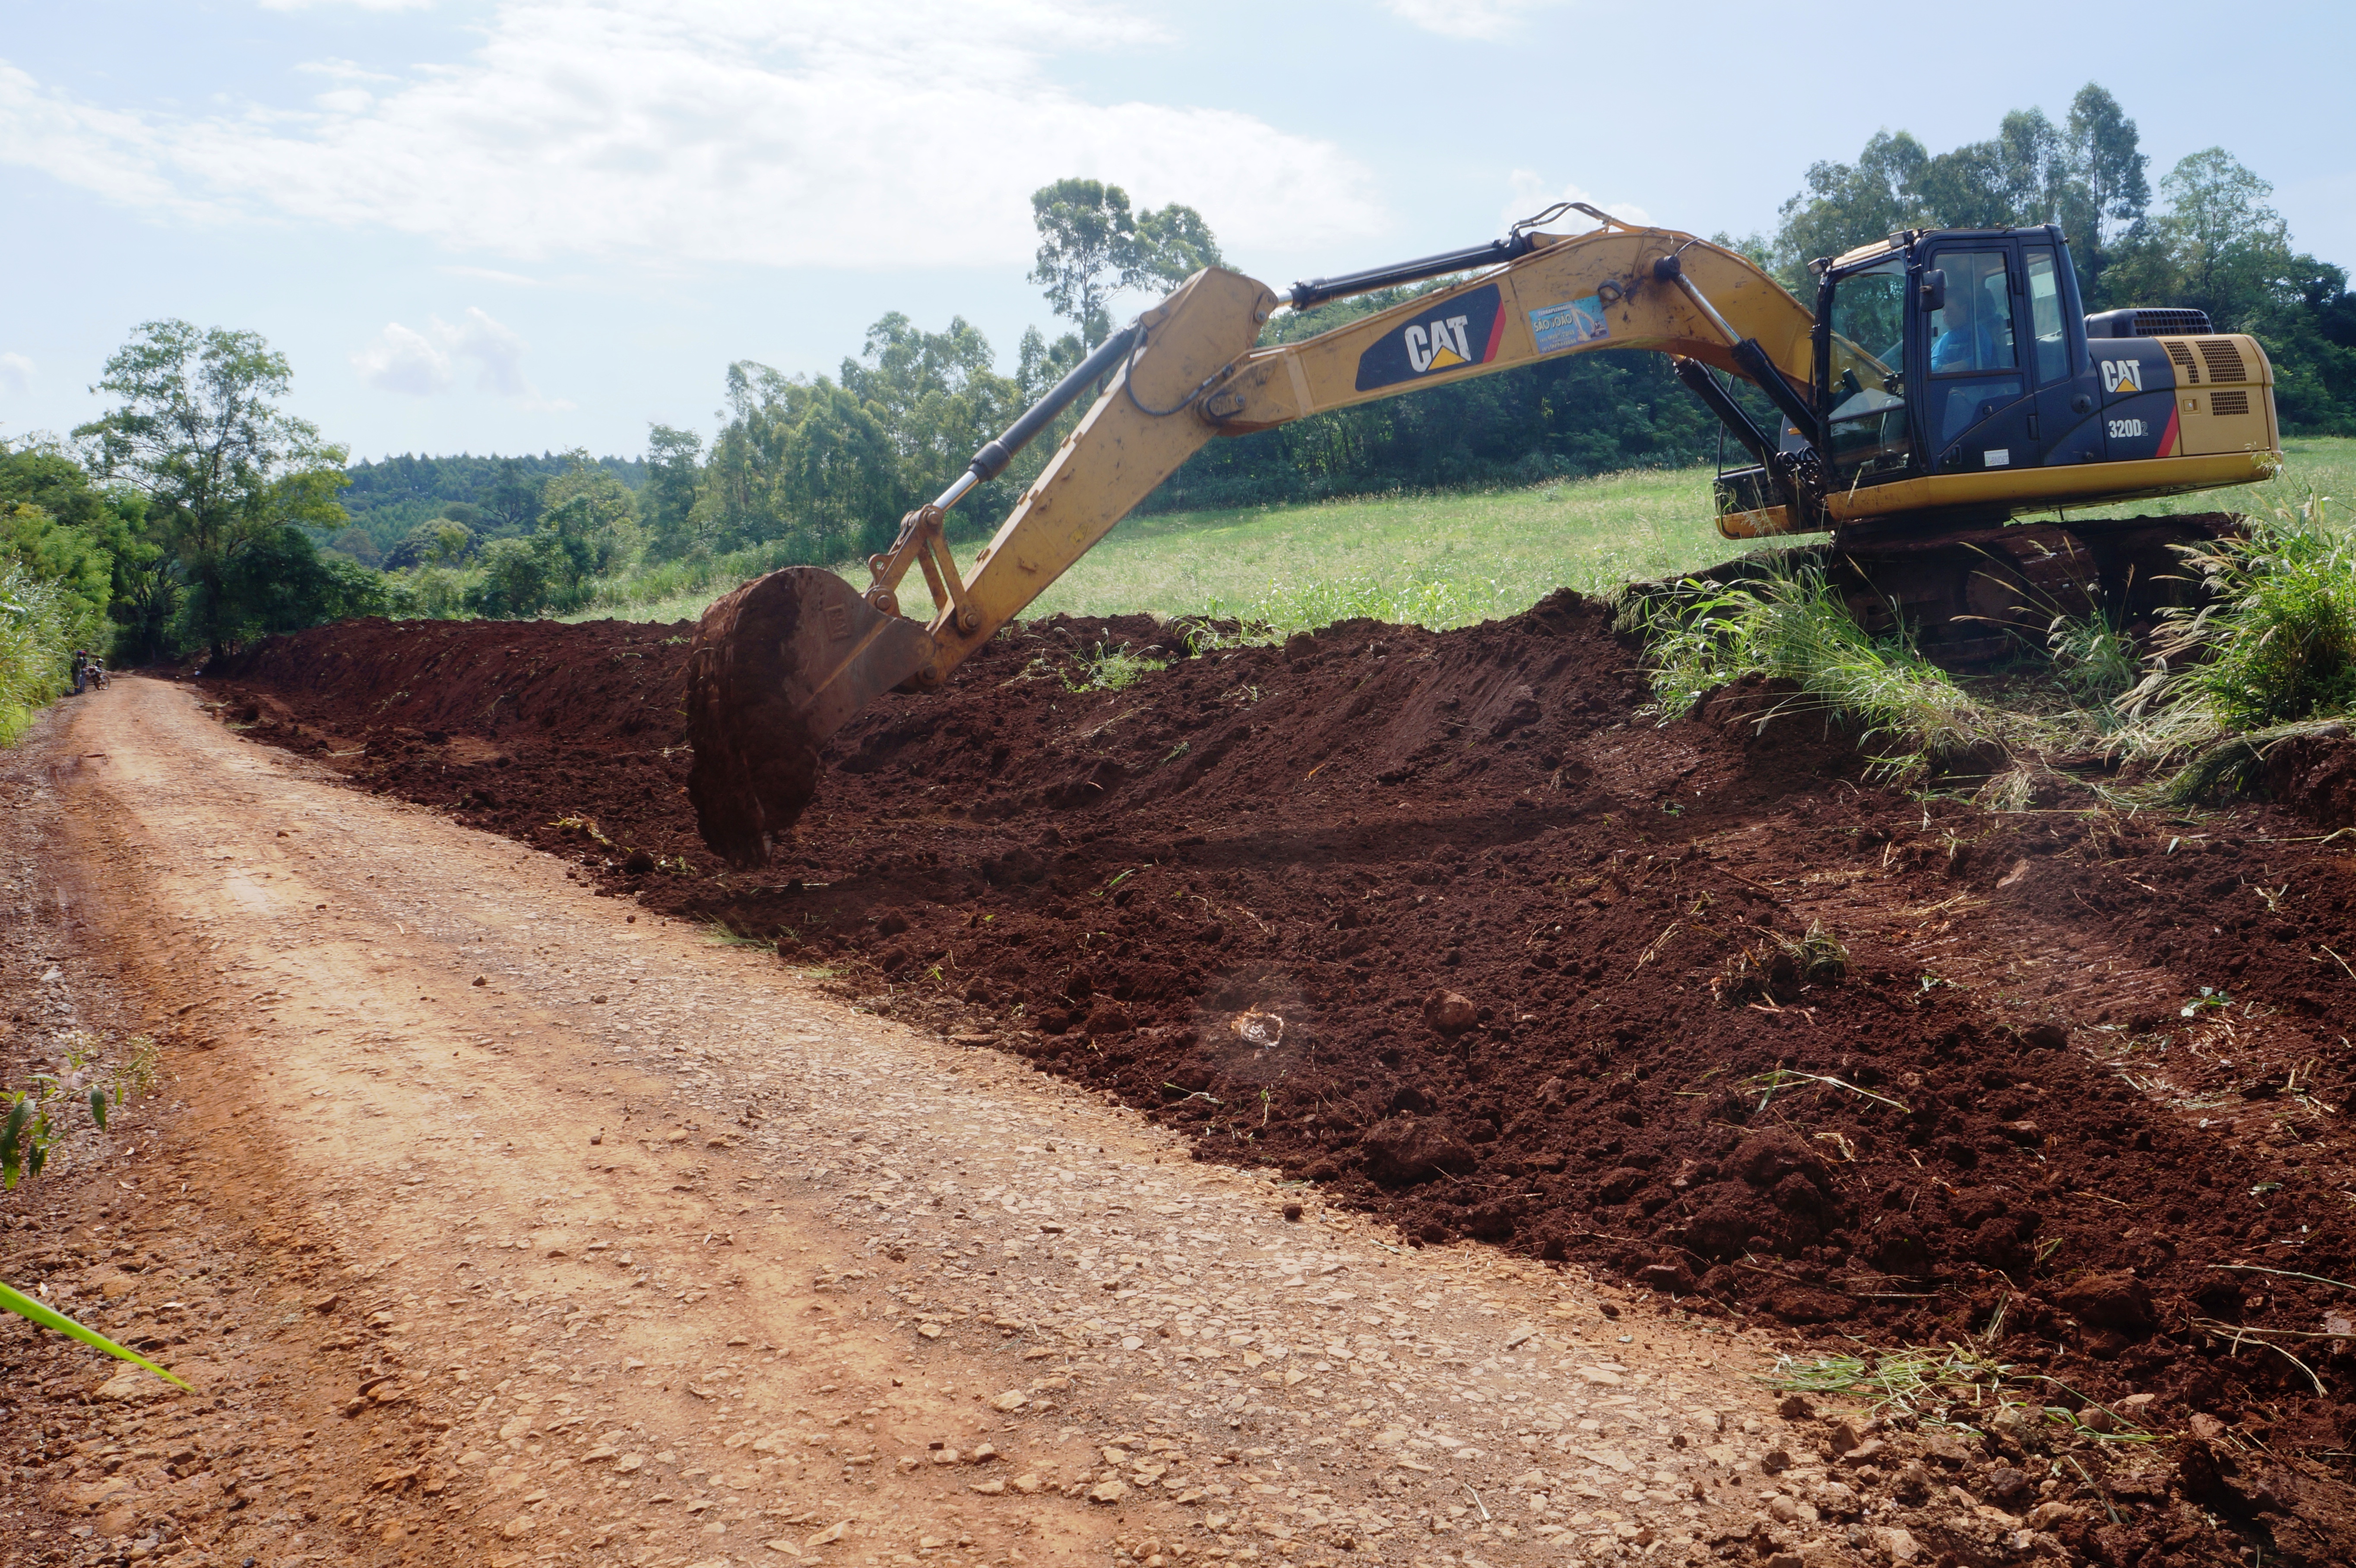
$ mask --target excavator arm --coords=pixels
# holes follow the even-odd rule
[[[802,567],[771,574],[722,599],[706,614],[690,659],[689,726],[695,759],[689,784],[707,844],[736,863],[760,865],[813,792],[818,746],[884,689],[932,688],[1031,603],[1198,449],[1215,437],[1263,431],[1302,417],[1595,349],[1648,348],[1676,356],[1681,376],[1770,466],[1779,454],[1707,370],[1750,379],[1805,430],[1812,315],[1745,257],[1687,234],[1604,220],[1599,230],[1564,239],[1518,229],[1508,241],[1367,273],[1295,285],[1288,296],[1224,268],[1204,270],[1106,343],[1003,435],[984,447],[940,499],[908,515],[892,549],[873,558],[863,593],[830,573]],[[953,558],[943,524],[948,511],[1091,387],[1102,389],[966,572]],[[1255,347],[1280,303],[1299,307],[1493,261],[1501,263],[1467,281],[1297,343]],[[920,574],[932,604],[928,621],[903,614],[900,595],[911,569]]]
[[[1280,297],[1256,281],[1216,268],[1201,272],[1139,320],[1105,390],[979,554],[970,581],[958,581],[927,508],[911,517],[894,550],[876,560],[871,595],[895,595],[909,564],[923,568],[937,605],[929,628],[936,656],[916,673],[929,686],[1028,604],[1192,454],[1214,437],[1264,431],[1300,418],[1594,349],[1642,348],[1664,351],[1692,366],[1688,381],[1705,366],[1757,381],[1790,417],[1811,419],[1805,405],[1813,317],[1787,293],[1742,256],[1679,232],[1614,226],[1570,239],[1532,234],[1527,254],[1483,275],[1298,343],[1252,347]],[[1295,295],[1331,298],[1316,284],[1301,284]]]

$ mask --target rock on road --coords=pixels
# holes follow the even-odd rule
[[[1474,1245],[1419,1251],[1269,1177],[1191,1161],[1182,1140],[990,1051],[963,1050],[856,1012],[769,955],[591,894],[551,858],[369,795],[210,722],[183,688],[131,677],[81,702],[54,774],[101,930],[177,1026],[162,1150],[186,1192],[151,1200],[150,1225],[190,1233],[228,1211],[251,1215],[255,1299],[232,1311],[189,1264],[124,1278],[127,1308],[176,1291],[200,1395],[184,1396],[193,1459],[54,1500],[132,1531],[235,1424],[248,1450],[179,1562],[897,1563],[1687,1561],[1772,1516],[1806,1547],[1822,1460],[1760,1461],[1788,1440],[1758,1383],[1759,1343]]]

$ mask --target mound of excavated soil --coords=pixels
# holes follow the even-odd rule
[[[2200,821],[2084,811],[2086,792],[2056,774],[2040,810],[2001,816],[1879,788],[1849,741],[1807,717],[1756,724],[1777,693],[1735,688],[1665,728],[1643,718],[1639,659],[1598,605],[1561,594],[1516,619],[1444,635],[1355,622],[1286,645],[1185,657],[1149,619],[1042,622],[998,638],[934,698],[888,698],[837,738],[792,852],[757,876],[727,872],[701,847],[684,795],[679,708],[687,626],[356,624],[272,641],[212,677],[257,735],[338,757],[359,781],[573,857],[611,891],[777,944],[789,962],[831,967],[875,1005],[1020,1053],[1191,1131],[1204,1157],[1279,1165],[1382,1213],[1424,1242],[1467,1236],[1622,1271],[1675,1294],[1884,1342],[1993,1333],[2012,1360],[2059,1376],[2058,1403],[2138,1390],[2312,1452],[2349,1447],[2340,1397],[2356,1279],[2343,1110],[2356,1069],[2349,848],[2271,806]],[[1173,660],[1123,690],[1078,689],[1100,648]],[[1803,942],[1817,923],[1847,955]]]

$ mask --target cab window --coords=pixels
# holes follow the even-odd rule
[[[1844,474],[1904,466],[1909,448],[1902,375],[1906,292],[1905,261],[1901,253],[1836,280],[1829,318],[1827,424],[1833,461]]]
[[[2054,252],[2050,247],[2031,247],[2025,251],[2036,377],[2040,385],[2065,379],[2069,371],[2063,313]]]
[[[1932,263],[1945,273],[1945,303],[1933,320],[1929,367],[1933,374],[1971,374],[2016,370],[2019,367],[2014,340],[2013,316],[2005,251],[1940,251]]]
[[[1929,322],[1929,421],[1933,443],[1943,453],[1965,432],[2018,400],[2023,393],[2007,254],[2003,250],[1933,251],[1928,264],[1944,273],[1944,304]]]

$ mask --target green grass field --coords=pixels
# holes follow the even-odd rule
[[[1717,534],[1710,515],[1710,469],[1629,472],[1510,491],[1338,501],[1309,506],[1166,514],[1126,521],[1044,593],[1026,614],[1202,614],[1263,621],[1287,632],[1358,614],[1443,629],[1520,612],[1559,586],[1602,595],[1628,581],[1687,572],[1742,552]],[[2265,485],[2071,514],[2088,517],[2233,509],[2257,514],[2324,497],[2343,521],[2356,500],[2356,438],[2292,439],[2284,475]],[[630,606],[586,612],[640,620],[694,619],[720,591],[708,588]]]

